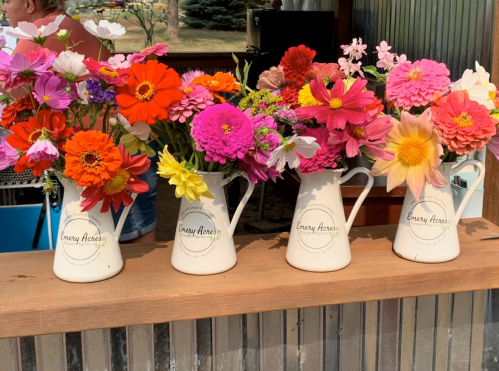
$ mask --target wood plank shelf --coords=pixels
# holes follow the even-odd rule
[[[52,271],[54,251],[48,251],[0,254],[0,338],[57,333],[143,324],[147,324],[248,313],[346,303],[499,288],[499,240],[479,240],[484,235],[499,233],[499,228],[482,218],[462,220],[459,226],[462,253],[455,261],[441,264],[422,264],[404,260],[393,254],[392,247],[396,225],[353,228],[350,234],[352,261],[350,266],[340,271],[328,273],[311,273],[292,268],[284,261],[288,234],[237,236],[235,240],[238,253],[238,262],[235,268],[227,272],[211,276],[195,276],[183,274],[174,270],[170,263],[172,243],[125,245],[121,247],[126,266],[119,275],[106,281],[88,284],[67,283],[56,278]]]

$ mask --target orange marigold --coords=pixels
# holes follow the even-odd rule
[[[151,60],[144,64],[133,64],[130,68],[130,76],[125,86],[115,88],[119,94],[116,97],[118,105],[122,107],[119,111],[132,125],[138,121],[145,122],[150,125],[154,125],[159,120],[166,120],[168,117],[168,108],[172,102],[182,99],[183,93],[177,89],[182,85],[180,77],[177,72],[156,60]]]
[[[87,131],[80,131],[67,141],[65,148],[66,152],[66,164],[64,174],[75,181],[78,186],[102,186],[116,176],[119,170],[123,160],[120,151],[114,144],[108,134],[93,130]]]
[[[225,103],[225,99],[218,93],[223,92],[235,94],[241,89],[235,77],[231,73],[217,72],[214,76],[208,75],[202,75],[195,78],[190,84],[203,86],[209,91],[213,98],[217,98],[223,103]]]
[[[14,124],[23,121],[27,120],[28,117],[33,115],[31,111],[34,109],[32,100],[28,93],[23,97],[18,99],[13,103],[5,107],[2,113],[1,124],[4,128],[8,129]]]

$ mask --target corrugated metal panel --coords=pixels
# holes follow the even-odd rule
[[[470,68],[474,69],[476,59],[490,72],[492,55],[492,38],[494,26],[495,1],[491,0],[353,0],[353,33],[354,37],[361,37],[369,46],[367,58],[363,61],[363,65],[374,65],[377,60],[377,55],[372,53],[382,40],[386,40],[392,47],[392,51],[401,54],[406,54],[411,61],[425,58],[434,59],[447,65],[451,72],[452,81],[459,79],[465,69]]]

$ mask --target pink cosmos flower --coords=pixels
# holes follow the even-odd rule
[[[344,131],[339,131],[335,130],[331,131],[328,143],[332,145],[338,145],[346,143],[346,155],[350,158],[361,154],[360,147],[364,146],[375,156],[384,160],[389,161],[393,160],[394,154],[378,147],[386,145],[386,137],[387,135],[393,127],[390,116],[381,116],[371,121],[367,121],[361,124],[350,124],[346,126]]]
[[[311,81],[316,79],[320,74],[324,80],[326,85],[339,79],[342,79],[346,77],[343,72],[339,70],[339,65],[335,63],[325,63],[314,62],[312,65],[312,69],[307,76],[305,80]]]
[[[54,61],[43,62],[44,57],[41,54],[36,60],[32,61],[25,55],[21,54],[16,54],[11,60],[9,65],[2,64],[2,69],[8,73],[2,75],[0,78],[6,78],[3,87],[8,91],[14,88],[26,85],[27,79],[31,80],[36,78],[36,76],[47,74],[51,75],[53,73],[49,69]]]
[[[191,124],[191,133],[196,145],[197,151],[206,151],[205,159],[209,162],[214,161],[225,164],[227,160],[233,161],[243,158],[250,148],[254,147],[254,133],[253,126],[249,118],[240,110],[228,103],[224,103],[208,107],[194,118]]]
[[[125,56],[122,54],[115,54],[114,56],[109,58],[108,62],[113,69],[125,69],[130,67],[130,61],[126,60]]]
[[[285,87],[287,83],[285,79],[284,70],[280,64],[278,67],[271,67],[270,69],[263,72],[259,75],[259,79],[256,87],[260,90],[267,90],[272,91],[281,90]]]
[[[108,62],[99,62],[92,58],[87,58],[89,59],[83,61],[90,73],[89,77],[94,77],[103,80],[107,83],[111,85],[121,86],[125,85],[128,78],[129,70],[120,68],[116,69],[112,68]]]
[[[331,91],[327,90],[321,77],[311,82],[310,86],[312,94],[322,105],[318,106],[300,107],[295,110],[297,117],[301,120],[315,118],[319,124],[327,124],[328,130],[339,129],[344,129],[347,121],[354,124],[360,124],[369,119],[369,115],[363,112],[365,107],[373,102],[374,98],[374,93],[370,91],[363,92],[368,81],[357,78],[349,90],[345,93],[345,85],[342,79],[336,81]]]
[[[171,121],[178,121],[181,123],[185,123],[187,119],[194,114],[203,110],[207,107],[213,105],[213,99],[209,91],[204,87],[200,85],[183,84],[179,89],[185,94],[180,101],[174,101],[168,108],[168,119]]]
[[[12,147],[7,141],[5,137],[0,137],[0,170],[3,170],[10,166],[12,166],[19,160],[20,156],[17,150]]]
[[[403,63],[396,66],[388,75],[386,89],[386,97],[397,106],[408,110],[413,107],[425,106],[431,101],[435,100],[437,95],[441,96],[447,93],[450,85],[450,80],[448,77],[450,73],[445,64],[436,62],[432,60],[425,59],[412,63]]]
[[[195,78],[200,76],[205,75],[205,72],[198,70],[192,70],[182,74],[181,79],[182,83],[190,84]]]
[[[49,161],[51,162],[59,158],[59,152],[57,148],[52,144],[48,137],[47,137],[42,134],[28,150],[27,155],[29,162],[33,162],[37,163],[43,161]]]
[[[342,157],[340,153],[344,148],[343,144],[335,145],[328,143],[329,131],[326,127],[313,128],[315,129],[308,128],[301,134],[304,136],[312,137],[316,138],[316,143],[320,145],[320,149],[318,149],[313,157],[309,158],[299,155],[301,162],[297,169],[299,169],[304,174],[319,172],[323,172],[325,168],[337,168]]]
[[[487,147],[494,155],[499,162],[499,136],[497,135],[493,137],[492,138],[488,144]],[[2,169],[1,164],[1,152],[0,153],[0,170]],[[0,146],[0,152],[1,150],[1,148]]]
[[[66,81],[55,76],[42,75],[38,77],[35,83],[35,90],[33,94],[37,101],[41,104],[45,103],[51,108],[59,110],[65,110],[72,101],[65,90],[67,85]]]
[[[151,55],[162,56],[166,54],[169,49],[167,45],[163,43],[158,43],[150,47],[144,49],[139,53],[134,53],[128,56],[127,60],[131,63],[129,64],[139,63],[143,62],[147,57]]]
[[[390,56],[394,55],[388,52],[392,47],[388,45],[389,44],[385,41],[382,41],[379,46],[376,46],[376,49],[378,54],[378,58],[381,59],[385,59],[387,55]]]

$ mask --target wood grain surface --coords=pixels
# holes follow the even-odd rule
[[[235,238],[238,262],[234,269],[221,274],[209,276],[195,276],[183,274],[173,269],[170,263],[172,243],[125,245],[121,247],[126,267],[119,275],[108,280],[89,284],[67,283],[56,278],[52,271],[54,251],[47,251],[0,254],[0,338],[47,334],[184,320],[317,306],[488,289],[499,287],[499,240],[479,240],[484,235],[499,233],[499,228],[484,219],[470,219],[461,221],[459,228],[461,255],[454,261],[441,264],[426,264],[410,262],[397,257],[391,250],[396,226],[387,226],[352,228],[350,235],[352,254],[352,264],[341,271],[326,273],[314,273],[297,270],[286,264],[285,256],[288,234],[239,236]]]

